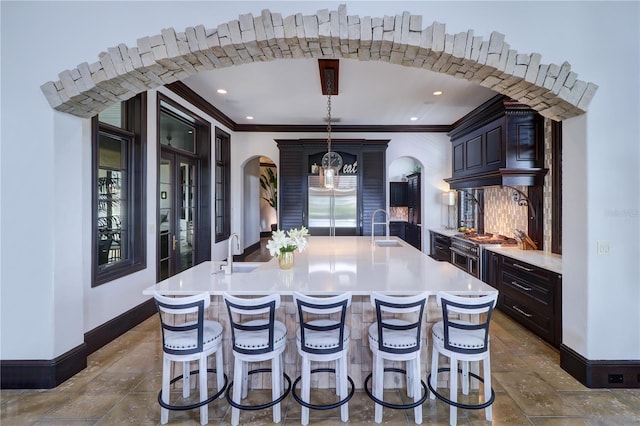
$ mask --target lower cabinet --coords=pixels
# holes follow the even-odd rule
[[[391,236],[396,236],[404,240],[406,236],[405,231],[406,226],[407,222],[391,221],[389,225],[389,231]]]
[[[439,261],[445,261],[450,262],[451,258],[451,254],[450,249],[451,238],[447,236],[433,231],[429,231],[430,235],[430,252],[429,256]]]
[[[389,232],[391,236],[397,236],[403,240],[410,244],[419,250],[421,250],[421,226],[417,225],[407,222],[390,222],[389,227]]]
[[[488,251],[484,251],[483,280],[499,290],[498,308],[543,339],[558,348],[562,342],[562,275],[512,258]]]

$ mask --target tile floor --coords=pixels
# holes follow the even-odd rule
[[[162,359],[160,330],[158,317],[154,316],[89,356],[88,367],[53,390],[1,390],[0,395],[0,422],[1,426],[44,425],[60,426],[109,425],[160,425],[160,408],[156,400],[161,381]],[[640,389],[587,389],[559,367],[559,353],[497,310],[491,327],[493,384],[497,396],[493,408],[493,425],[536,425],[553,426],[640,425]],[[374,425],[373,404],[363,391],[358,390],[349,404],[351,425]],[[440,401],[427,400],[423,406],[423,424],[449,425],[449,407]],[[230,425],[230,409],[224,398],[209,405],[209,425]],[[384,409],[384,425],[414,425],[413,410],[400,411]],[[310,425],[341,425],[339,409],[324,411],[311,411]],[[300,407],[290,395],[283,404],[283,425],[300,425]],[[170,412],[169,425],[199,425],[199,410]],[[271,410],[253,412],[241,412],[241,425],[272,424]],[[470,411],[458,410],[458,425],[475,425],[488,424],[484,419],[484,410]],[[264,261],[270,258],[262,243],[262,249],[250,254],[244,261]],[[248,400],[261,403],[268,400],[270,391],[251,391]],[[385,400],[398,403],[404,396],[399,390],[385,391]],[[324,390],[314,392],[314,398],[335,397]]]
[[[160,410],[156,400],[160,385],[161,367],[160,332],[158,318],[154,316],[89,356],[87,368],[56,388],[48,390],[1,390],[0,422],[3,426],[18,425],[159,425]],[[493,425],[640,425],[640,389],[587,389],[559,367],[559,356],[557,352],[501,313],[496,311],[492,325],[492,368],[496,400],[493,406]],[[364,392],[358,390],[350,403],[350,425],[373,425],[373,405]],[[423,406],[424,424],[448,425],[448,406],[440,402],[427,400]],[[210,404],[210,425],[229,425],[230,409],[225,400],[219,400]],[[384,409],[384,425],[414,425],[412,411],[399,411]],[[311,425],[326,425],[341,424],[339,409],[311,412]],[[300,408],[290,395],[283,404],[283,425],[300,425]],[[199,410],[170,412],[169,425],[199,425]],[[241,412],[241,425],[271,424],[271,411]],[[486,424],[483,411],[459,411],[459,425]],[[402,397],[398,390],[385,391],[385,399],[392,401]],[[253,398],[267,398],[266,391],[252,391]]]

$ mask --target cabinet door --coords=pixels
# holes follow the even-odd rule
[[[390,207],[402,207],[407,206],[407,197],[408,187],[407,182],[390,182]]]
[[[499,290],[500,291],[501,274],[502,266],[502,256],[496,253],[489,251],[484,251],[483,260],[482,276],[482,280],[486,283]]]
[[[420,214],[420,174],[416,173],[408,176],[408,191],[407,195],[408,215],[408,219],[409,223],[417,225],[421,223]]]
[[[300,144],[299,146],[287,146],[286,149],[280,147],[280,165],[279,174],[280,174],[278,191],[279,195],[278,212],[280,222],[278,228],[287,230],[299,227],[306,224],[305,212],[306,208],[306,204],[302,201],[306,199],[306,183],[303,160],[303,148]]]
[[[372,225],[371,220],[373,212],[378,209],[384,209],[386,203],[385,162],[385,152],[381,150],[379,151],[362,151],[362,165],[360,169],[362,177],[362,214],[361,219],[363,225],[361,231],[361,235],[371,235],[372,229]],[[382,229],[376,229],[376,233],[380,233]]]

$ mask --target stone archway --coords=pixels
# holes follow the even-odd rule
[[[247,14],[209,30],[201,24],[178,33],[172,28],[162,30],[160,34],[139,39],[135,48],[121,44],[99,54],[99,61],[91,64],[83,63],[71,70],[61,71],[58,81],[42,84],[41,89],[54,109],[84,118],[92,117],[110,105],[130,98],[139,93],[180,80],[195,73],[253,62],[305,58],[347,58],[365,61],[376,60],[448,74],[482,85],[532,107],[545,117],[558,121],[585,113],[598,86],[578,79],[567,61],[561,65],[543,64],[539,53],[521,54],[509,47],[503,34],[493,32],[488,41],[473,35],[473,30],[456,34],[446,34],[444,24],[435,22],[426,28],[422,28],[422,16],[404,12],[400,15],[379,18],[348,16],[344,4],[336,11],[320,10],[315,15],[305,16],[298,14],[285,17],[265,9],[259,17]]]

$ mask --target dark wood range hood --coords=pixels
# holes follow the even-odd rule
[[[454,129],[447,134],[451,137],[452,149],[452,177],[444,180],[449,184],[451,189],[462,189],[492,186],[542,186],[544,177],[548,170],[544,169],[544,152],[543,119],[536,111],[505,96],[499,95],[486,102],[454,124]]]

